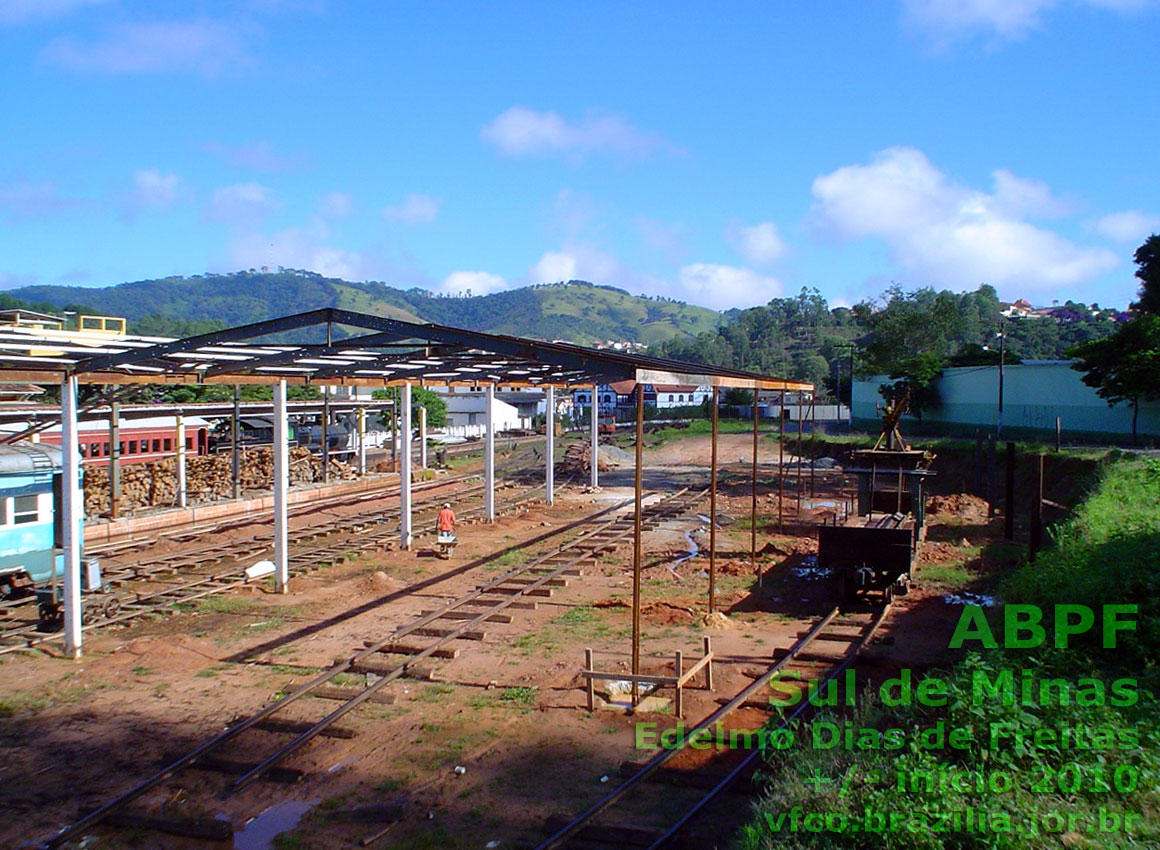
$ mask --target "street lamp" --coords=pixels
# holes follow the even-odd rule
[[[996,334],[1000,341],[1000,358],[998,376],[998,402],[996,432],[997,437],[1001,435],[1002,427],[1004,400],[1004,372],[1005,350],[1005,323],[1001,318],[1000,323],[1000,329]]]

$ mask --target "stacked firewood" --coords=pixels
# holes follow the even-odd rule
[[[124,513],[143,507],[173,506],[177,503],[176,459],[168,458],[160,461],[123,465],[120,470],[121,488],[118,511]],[[187,498],[189,503],[232,497],[233,491],[232,460],[230,454],[188,456],[186,464]],[[241,490],[270,490],[273,478],[273,451],[269,448],[258,448],[239,452],[239,477]],[[109,514],[111,502],[108,466],[103,465],[85,465],[84,485],[85,511],[88,517]],[[291,485],[322,481],[322,460],[303,447],[296,447],[289,450],[289,477]],[[353,466],[330,459],[330,480],[355,478],[358,470]]]
[[[586,474],[590,471],[591,455],[590,443],[583,441],[570,444],[565,451],[564,458],[557,463],[557,472],[561,474]],[[598,457],[598,472],[604,472],[613,468],[603,459]]]

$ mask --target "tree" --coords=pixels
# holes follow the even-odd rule
[[[1124,324],[1112,335],[1103,339],[1083,343],[1069,350],[1068,354],[1076,359],[1074,368],[1084,373],[1083,382],[1095,388],[1099,396],[1105,399],[1110,406],[1123,402],[1131,403],[1133,408],[1132,425],[1132,439],[1137,439],[1137,423],[1140,401],[1160,401],[1160,314],[1146,314]]]
[[[431,427],[443,427],[446,423],[446,401],[436,392],[420,387],[412,387],[412,411],[419,407],[427,408],[427,424]],[[371,393],[373,399],[383,400],[387,399],[397,401],[399,397],[399,391],[396,386],[391,388],[375,390]]]
[[[1150,314],[1160,314],[1160,236],[1153,234],[1134,253],[1134,260],[1138,266],[1135,276],[1141,281],[1138,299],[1132,306],[1142,312]]]

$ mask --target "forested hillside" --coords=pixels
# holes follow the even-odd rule
[[[243,271],[226,275],[211,274],[132,282],[105,288],[34,286],[11,291],[10,295],[27,301],[59,306],[82,301],[105,313],[127,317],[136,332],[158,334],[195,332],[251,322],[323,307],[336,307],[412,321],[427,321],[487,332],[516,334],[546,339],[563,339],[586,344],[609,340],[657,344],[673,338],[687,338],[714,330],[723,319],[716,311],[679,302],[634,296],[618,289],[578,281],[540,285],[475,297],[442,297],[421,289],[400,290],[381,283],[355,283],[297,270],[271,272]]]
[[[887,374],[925,384],[945,366],[998,363],[1000,328],[1005,334],[1006,361],[1064,358],[1071,345],[1108,336],[1125,315],[1069,301],[1058,310],[1059,318],[1022,318],[1003,320],[995,288],[985,284],[973,292],[956,293],[925,288],[910,292],[892,286],[881,298],[860,303],[851,308],[831,308],[817,290],[803,290],[797,297],[772,299],[768,305],[735,313],[730,322],[714,333],[701,335],[691,341],[670,341],[659,348],[664,356],[775,374],[832,388],[839,369],[848,382],[851,351],[855,354],[855,369],[862,374]]]
[[[538,285],[477,297],[447,297],[419,289],[401,290],[379,283],[354,283],[297,270],[270,272],[247,271],[141,281],[101,289],[57,286],[24,287],[3,296],[11,307],[29,301],[35,309],[74,308],[127,317],[135,333],[182,336],[328,306],[414,321],[426,321],[484,331],[592,344],[609,340],[643,342],[661,356],[801,379],[832,390],[839,372],[847,388],[852,356],[858,373],[883,373],[909,380],[916,390],[933,379],[944,366],[998,363],[999,331],[1003,330],[1008,361],[1061,358],[1075,344],[1108,336],[1125,314],[1071,302],[1054,309],[1055,316],[1004,320],[995,289],[985,284],[972,292],[890,289],[879,298],[832,309],[817,289],[770,301],[767,305],[723,314],[669,299],[633,296],[617,288],[576,281]]]

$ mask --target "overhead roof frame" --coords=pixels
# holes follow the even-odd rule
[[[768,390],[813,391],[812,384],[751,373],[642,355],[401,320],[331,308],[325,308],[180,339],[83,334],[21,327],[0,328],[0,379],[52,382],[73,373],[87,383],[226,383],[267,384],[282,380],[297,384],[320,382],[337,385],[452,384],[494,383],[512,386],[561,386],[631,379],[645,383],[688,384]],[[311,327],[326,327],[328,343],[246,342]],[[364,329],[372,333],[333,341],[335,325]]]

